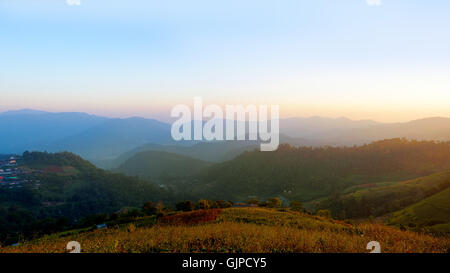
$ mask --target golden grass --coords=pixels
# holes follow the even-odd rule
[[[405,231],[377,224],[361,224],[353,226],[328,219],[289,211],[285,212],[266,209],[244,208],[224,209],[222,213],[214,222],[188,226],[172,225],[155,225],[151,227],[101,230],[69,236],[62,238],[47,237],[15,247],[0,248],[0,252],[12,252],[43,253],[64,252],[68,241],[79,241],[83,252],[104,253],[146,253],[163,252],[186,253],[190,252],[261,253],[315,253],[368,252],[365,247],[369,241],[379,241],[383,252],[395,253],[422,252],[432,253],[437,252],[448,252],[450,248],[450,238],[436,238],[428,235]]]

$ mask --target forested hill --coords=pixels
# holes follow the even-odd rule
[[[255,198],[264,199],[271,196],[277,196],[289,200],[307,201],[337,193],[351,186],[362,184],[392,181],[400,181],[428,175],[442,171],[450,170],[450,142],[416,141],[409,141],[405,139],[389,139],[361,146],[349,147],[323,147],[319,148],[301,147],[292,147],[288,145],[281,145],[276,152],[261,152],[256,150],[252,152],[246,152],[233,160],[218,164],[203,172],[201,176],[189,186],[193,194],[214,199],[226,199],[240,201]]]
[[[439,173],[406,181],[387,183],[367,184],[348,189],[349,193],[343,194],[336,194],[316,205],[318,209],[329,209],[335,217],[343,219],[348,218],[362,218],[372,216],[380,216],[397,211],[444,191],[450,187],[450,171]],[[446,213],[450,218],[450,211]]]
[[[192,175],[212,165],[212,163],[190,157],[162,151],[147,151],[136,154],[116,169],[114,171],[133,176],[136,176],[157,179],[163,176],[176,177],[180,177]]]
[[[126,176],[121,174],[114,174],[97,168],[80,157],[70,153],[59,153],[55,154],[36,152],[25,152],[18,160],[16,175],[11,181],[2,181],[0,188],[0,242],[7,237],[14,237],[14,234],[25,234],[38,231],[36,225],[47,218],[57,219],[64,218],[70,223],[89,215],[101,213],[111,213],[125,207],[141,207],[143,203],[148,201],[169,203],[176,199],[167,191],[148,181]]]
[[[173,200],[168,193],[158,186],[147,180],[142,180],[120,174],[116,174],[106,171],[97,168],[92,164],[78,156],[70,153],[58,153],[54,154],[34,152],[30,153],[25,152],[23,156],[24,167],[33,170],[38,170],[41,172],[40,177],[40,184],[38,195],[41,202],[63,203],[62,207],[67,207],[72,212],[78,215],[97,213],[102,213],[117,209],[123,206],[140,206],[147,201],[164,201],[168,202]]]

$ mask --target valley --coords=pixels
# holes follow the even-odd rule
[[[428,124],[422,128],[432,129],[440,125],[440,132],[417,135],[418,130],[408,125],[385,125],[373,122],[314,118],[295,121],[309,125],[308,134],[294,136],[280,135],[281,144],[276,152],[259,152],[259,141],[223,141],[179,143],[167,140],[168,126],[157,121],[138,118],[105,120],[101,118],[81,115],[89,121],[80,132],[39,148],[49,148],[50,152],[26,151],[16,154],[6,147],[0,159],[0,241],[2,246],[17,244],[33,251],[46,251],[40,242],[53,242],[59,247],[50,251],[65,251],[58,245],[69,236],[93,237],[103,242],[96,248],[86,247],[87,252],[125,251],[150,252],[172,252],[187,251],[183,244],[192,242],[176,241],[170,242],[162,237],[155,246],[143,240],[144,247],[133,245],[109,247],[108,236],[131,238],[137,234],[176,232],[184,238],[202,230],[216,240],[225,240],[219,233],[227,233],[226,226],[233,229],[232,234],[255,234],[250,241],[239,248],[232,244],[212,244],[191,251],[208,252],[260,251],[265,252],[319,252],[323,251],[364,252],[360,241],[345,229],[364,229],[363,233],[381,239],[370,230],[376,230],[385,236],[396,233],[409,242],[409,236],[423,241],[417,251],[445,252],[447,245],[433,249],[428,244],[436,238],[448,238],[450,231],[449,191],[450,187],[450,141],[429,140],[445,133],[445,119],[426,119],[412,124]],[[343,136],[346,129],[354,137],[373,128],[398,128],[405,128],[405,134],[389,129],[393,136],[414,136],[417,140],[404,137],[377,140],[357,145],[343,145],[336,135],[331,142],[325,138],[338,131]],[[259,248],[253,248],[254,241],[264,241],[262,234],[279,234],[284,232],[303,248],[289,246],[288,242],[280,242],[277,247],[264,243]],[[55,117],[71,115],[28,112],[0,114],[0,121],[14,117],[41,115]],[[408,252],[404,242],[397,246],[386,239],[386,252]],[[6,247],[0,251],[24,251],[26,249]],[[316,238],[324,238],[322,251],[317,245]],[[96,230],[95,226],[105,226],[107,230]],[[325,233],[323,223],[332,229]],[[291,119],[286,125],[296,128]],[[169,248],[161,247],[157,244],[174,246]],[[343,240],[355,243],[346,246]],[[314,135],[314,140],[303,138]],[[354,138],[351,143],[361,143]],[[182,222],[172,223],[172,218]]]

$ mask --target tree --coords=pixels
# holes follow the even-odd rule
[[[218,208],[227,208],[232,207],[233,204],[230,202],[222,200],[218,200],[216,203]]]
[[[290,208],[295,211],[303,211],[303,204],[300,202],[294,200],[290,202]]]
[[[158,204],[156,206],[156,211],[157,211],[156,213],[158,218],[161,217],[165,216],[166,214],[169,210],[163,203],[164,202],[158,202]]]
[[[209,208],[218,208],[218,205],[216,201],[212,200],[207,200],[209,205]]]
[[[261,207],[267,207],[268,206],[268,202],[262,201],[258,203],[258,206]]]
[[[179,211],[190,211],[194,210],[194,205],[192,201],[188,200],[187,201],[183,201],[176,204],[176,209]]]
[[[155,206],[153,202],[149,201],[150,202],[146,202],[143,206],[143,212],[147,215],[154,215],[156,214],[158,210],[156,206]]]
[[[166,208],[164,204],[162,203],[164,202],[158,202],[156,206],[157,212],[161,212],[166,210]]]
[[[282,202],[280,198],[276,197],[275,197],[268,199],[267,206],[270,207],[275,208],[280,207],[282,206]]]
[[[209,209],[210,207],[210,205],[208,201],[206,200],[199,200],[196,205],[196,208],[199,209]]]
[[[134,218],[140,217],[143,216],[142,212],[138,209],[136,208],[131,209],[128,213],[127,216],[127,217]]]
[[[115,212],[113,212],[110,216],[110,218],[109,219],[113,221],[117,220],[119,217],[119,213]]]
[[[331,218],[331,212],[328,210],[319,210],[318,212],[317,210],[317,215],[322,217]]]
[[[259,201],[256,199],[251,199],[247,201],[248,204],[252,204],[257,205],[259,204]]]

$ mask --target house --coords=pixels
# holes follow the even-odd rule
[[[102,224],[100,224],[96,225],[96,228],[99,229],[106,229],[107,227],[108,226],[104,223]]]

